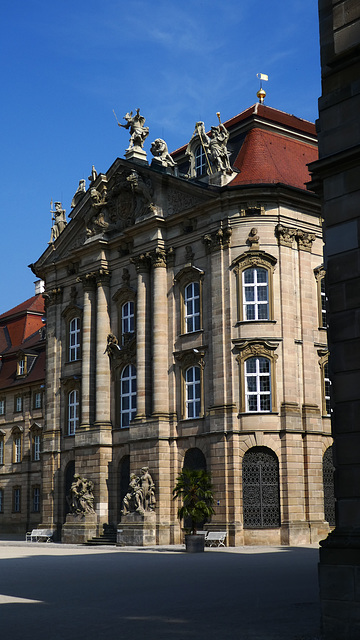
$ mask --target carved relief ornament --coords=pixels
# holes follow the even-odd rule
[[[110,222],[119,230],[132,226],[137,219],[147,214],[156,213],[156,208],[153,202],[153,188],[151,180],[146,176],[133,169],[126,167],[121,167],[109,183],[108,189],[107,208]]]
[[[249,357],[260,357],[262,356],[267,357],[276,362],[278,355],[273,352],[278,348],[278,343],[272,342],[266,340],[262,341],[254,339],[255,340],[245,340],[233,341],[236,349],[239,353],[236,359],[240,363]]]
[[[48,307],[58,303],[61,302],[62,297],[63,289],[62,287],[56,287],[48,290],[43,293],[44,303],[45,301],[45,307]]]
[[[269,267],[272,273],[278,260],[273,256],[263,251],[258,250],[254,248],[249,250],[238,257],[233,261],[234,268],[236,273],[248,267],[253,267],[257,266],[269,269]]]
[[[287,227],[279,223],[275,228],[275,233],[281,246],[286,246],[291,248],[295,239],[297,241],[299,250],[302,250],[310,252],[312,247],[312,245],[316,238],[315,234],[308,232],[292,227]]]
[[[204,235],[202,240],[205,246],[208,253],[219,250],[227,248],[231,245],[230,244],[232,234],[232,230],[230,226],[218,229],[217,231]]]

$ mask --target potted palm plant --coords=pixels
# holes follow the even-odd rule
[[[175,488],[173,490],[173,499],[180,498],[182,503],[178,510],[178,515],[179,519],[189,520],[190,525],[185,536],[185,540],[186,550],[191,553],[204,551],[205,539],[203,534],[196,535],[196,530],[197,526],[215,513],[213,507],[214,498],[210,475],[204,470],[183,469],[176,482]]]

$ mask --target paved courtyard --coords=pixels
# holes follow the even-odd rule
[[[298,548],[248,547],[206,550],[205,554],[185,554],[181,547],[131,548],[90,548],[72,545],[25,543],[0,541],[0,620],[1,638],[15,640],[83,640],[101,640],[111,638],[131,640],[178,640],[187,639],[206,640],[316,640],[319,636],[319,607],[317,577],[318,550],[315,546]]]

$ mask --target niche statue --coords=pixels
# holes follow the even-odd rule
[[[130,476],[130,481],[128,491],[123,500],[121,512],[123,516],[133,512],[137,512],[143,516],[146,512],[154,512],[156,503],[155,494],[155,485],[149,472],[148,467],[143,467],[140,472],[140,477],[133,473]]]

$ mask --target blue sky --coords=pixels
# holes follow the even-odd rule
[[[117,127],[112,109],[122,123],[125,112],[140,107],[150,131],[145,147],[151,160],[150,144],[157,137],[165,138],[171,151],[188,142],[197,120],[204,120],[207,129],[217,122],[216,112],[220,111],[223,122],[255,103],[259,84],[255,73],[269,74],[269,82],[264,84],[267,105],[312,121],[317,117],[317,100],[320,94],[320,74],[317,5],[316,0],[259,0],[255,3],[249,0],[182,0],[134,0],[127,2],[120,0],[62,0],[13,0],[3,6],[0,27],[0,49],[2,73],[2,98],[0,104],[0,122],[2,194],[1,199],[0,314],[32,296],[34,277],[27,265],[37,259],[47,247],[51,226],[50,201],[61,201],[69,214],[71,200],[81,178],[87,178],[94,163],[97,172],[105,172],[117,157],[123,157],[128,141],[128,132]]]

